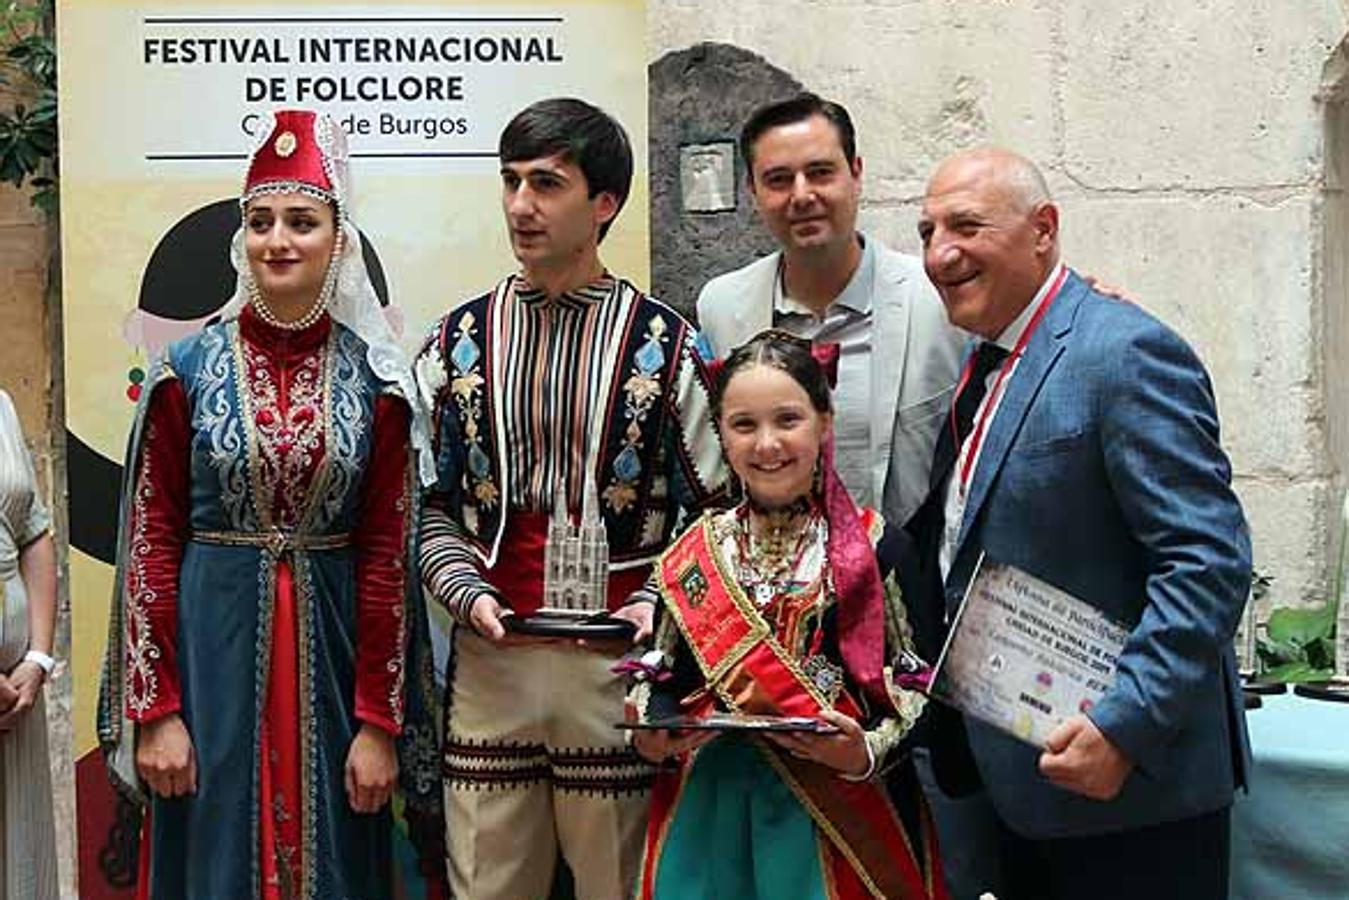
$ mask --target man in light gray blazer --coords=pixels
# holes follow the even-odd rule
[[[703,288],[697,302],[699,324],[719,358],[763,329],[777,327],[810,339],[842,345],[835,426],[840,474],[857,503],[879,508],[888,520],[902,525],[925,498],[938,426],[949,401],[966,336],[949,325],[942,306],[916,258],[890,250],[855,229],[863,169],[850,116],[842,106],[808,93],[759,108],[748,120],[739,139],[747,180],[759,215],[782,249],[745,267],[714,278]]]

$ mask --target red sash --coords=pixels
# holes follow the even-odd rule
[[[710,518],[705,517],[670,546],[658,564],[662,594],[709,687],[727,708],[738,712],[816,717],[829,703],[776,638],[773,630],[724,564],[713,545]],[[924,865],[920,870],[909,839],[887,793],[875,782],[842,780],[833,770],[811,761],[796,759],[765,740],[760,742],[772,764],[871,896],[892,900],[917,900],[946,894],[935,877],[934,840],[924,815]],[[864,718],[859,707],[845,692],[832,707],[857,720]]]

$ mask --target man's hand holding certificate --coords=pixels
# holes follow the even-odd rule
[[[1048,751],[1040,762],[1045,775],[1078,791],[1071,782],[1079,754],[1096,758],[1090,733],[1109,745],[1084,715],[1113,684],[1118,658],[1129,631],[1088,604],[1012,566],[983,559],[955,618],[933,681],[931,696]],[[1108,785],[1092,785],[1092,793],[1101,793]],[[1081,714],[1083,721],[1068,721]]]
[[[1059,786],[1096,800],[1107,801],[1117,796],[1134,765],[1133,761],[1109,740],[1086,715],[1079,714],[1069,718],[1051,732],[1039,760],[1039,770],[1047,778]]]

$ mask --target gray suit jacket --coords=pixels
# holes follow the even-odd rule
[[[948,408],[961,354],[968,338],[948,323],[943,305],[927,279],[919,260],[869,240],[875,249],[875,293],[873,299],[872,383],[878,393],[871,401],[873,495],[882,498],[881,512],[890,523],[903,524],[922,502],[926,494],[936,437],[943,413]],[[698,324],[720,359],[731,349],[772,325],[774,286],[781,257],[780,251],[710,280],[701,291],[697,303]]]

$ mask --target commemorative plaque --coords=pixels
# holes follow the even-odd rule
[[[977,567],[937,664],[930,695],[1040,748],[1051,731],[1069,716],[1088,711],[1113,684],[1120,653],[1129,631],[1080,599],[1014,567],[983,558]]]

